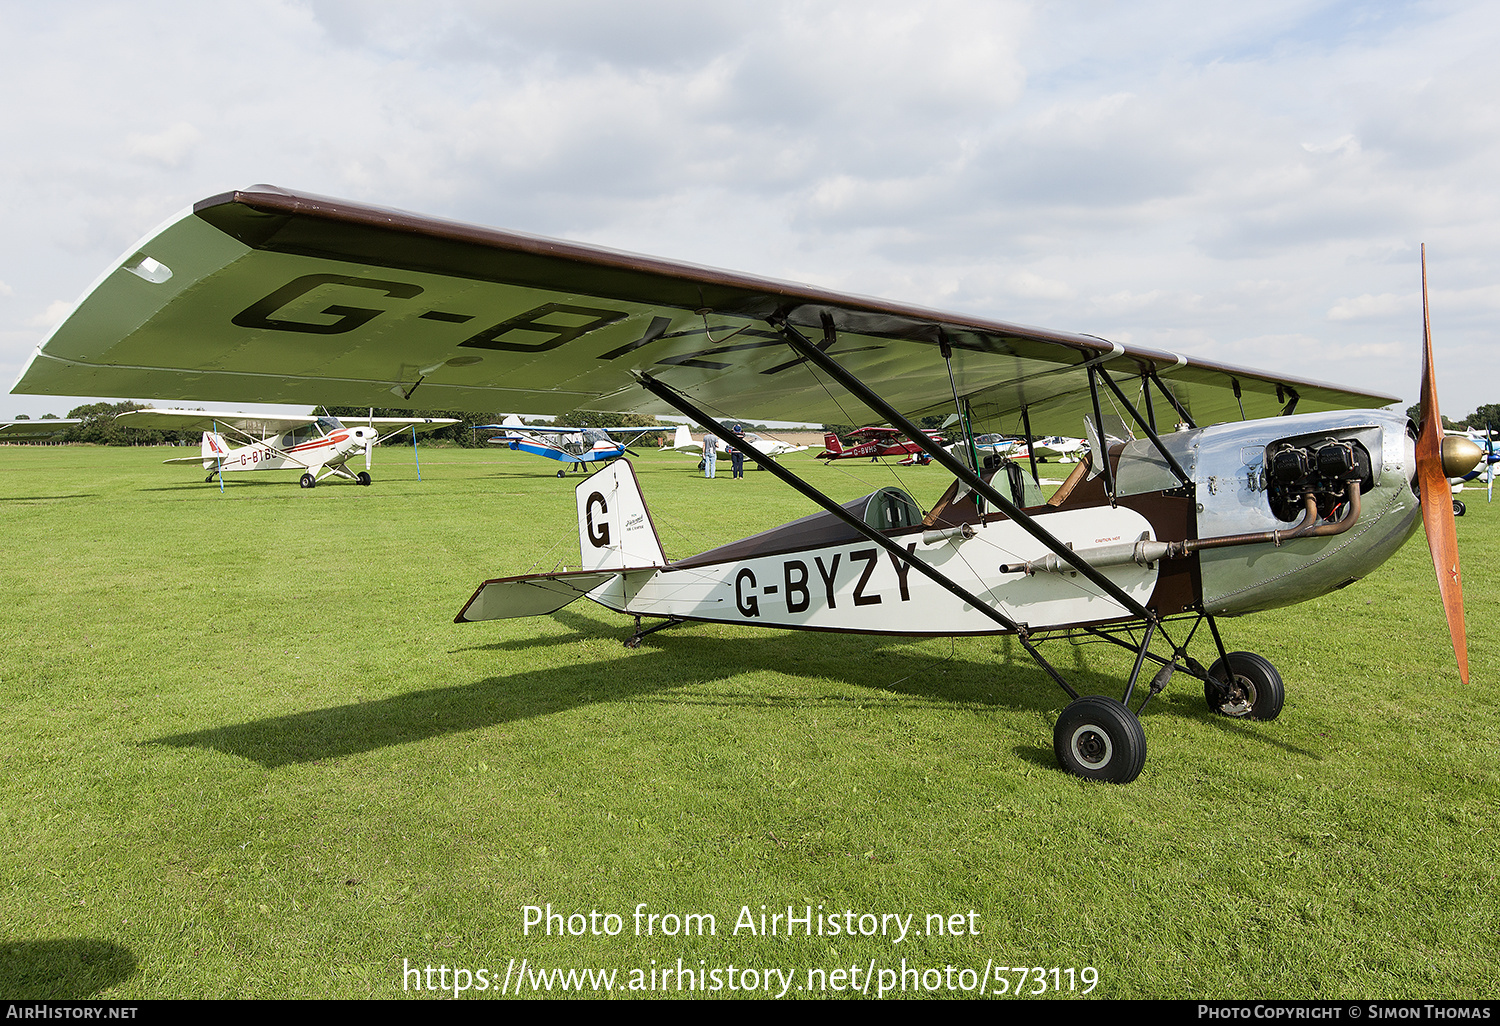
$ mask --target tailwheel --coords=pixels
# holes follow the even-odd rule
[[[1128,783],[1136,778],[1144,766],[1147,746],[1143,728],[1138,718],[1119,701],[1105,696],[1084,696],[1068,705],[1057,721],[1054,732],[1054,750],[1060,765],[1067,771],[1083,778],[1114,783]]]
[[[1262,656],[1248,652],[1233,652],[1217,661],[1211,666],[1205,686],[1205,695],[1209,708],[1213,711],[1232,718],[1264,720],[1273,720],[1280,714],[1284,703],[1284,684],[1276,668]]]
[[[367,472],[359,472],[357,475],[357,483],[362,486],[369,486],[372,482],[371,475]]]
[[[209,473],[205,479],[205,483],[211,483],[214,479],[215,475],[214,473]]]
[[[305,489],[313,488],[316,484],[316,480],[311,473],[304,473],[301,477],[299,482],[301,487]]]

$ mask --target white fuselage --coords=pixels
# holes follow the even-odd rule
[[[351,457],[364,452],[368,443],[372,445],[377,433],[374,428],[337,425],[320,434],[306,429],[290,431],[265,441],[237,448],[229,446],[221,435],[204,433],[202,463],[203,469],[223,473],[266,470],[300,470],[315,473],[324,467],[341,465]]]
[[[621,574],[588,594],[591,599],[624,613],[766,626],[911,635],[983,634],[997,631],[996,621],[975,613],[966,602],[866,539],[857,538],[836,544],[715,564],[634,571]],[[1034,628],[1104,621],[1130,615],[1128,611],[1080,575],[1001,573],[999,567],[1043,557],[1050,551],[1013,520],[992,520],[976,527],[972,537],[914,527],[890,537],[1011,619]],[[1049,530],[1079,550],[1151,538],[1150,523],[1135,510],[1105,507],[1056,512],[1041,518]],[[1141,603],[1151,596],[1158,576],[1158,568],[1129,563],[1104,569],[1106,576]]]

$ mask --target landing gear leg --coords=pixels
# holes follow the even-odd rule
[[[684,622],[683,620],[676,618],[668,618],[647,628],[642,629],[640,616],[635,616],[636,631],[623,642],[624,646],[631,649],[638,648],[642,639],[646,636],[671,626]]]

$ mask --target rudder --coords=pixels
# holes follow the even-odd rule
[[[203,469],[208,470],[217,468],[222,460],[229,455],[230,448],[223,436],[217,433],[205,431],[202,435],[200,452],[203,460]]]
[[[620,458],[584,480],[576,488],[582,568],[588,570],[638,568],[667,565],[667,560],[642,496],[637,478],[629,461]]]

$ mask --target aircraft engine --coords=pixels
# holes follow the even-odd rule
[[[1279,519],[1289,522],[1299,521],[1304,512],[1306,495],[1314,495],[1319,518],[1331,517],[1337,507],[1348,501],[1350,482],[1357,483],[1361,494],[1373,488],[1374,483],[1369,452],[1360,441],[1330,438],[1309,446],[1281,442],[1268,447],[1264,465],[1268,468],[1267,495],[1271,509]]]
[[[1205,610],[1216,615],[1267,609],[1302,601],[1364,577],[1388,559],[1418,527],[1420,507],[1413,481],[1416,467],[1414,433],[1405,413],[1390,410],[1320,413],[1212,426],[1197,432],[1190,443],[1197,509],[1197,549]]]

